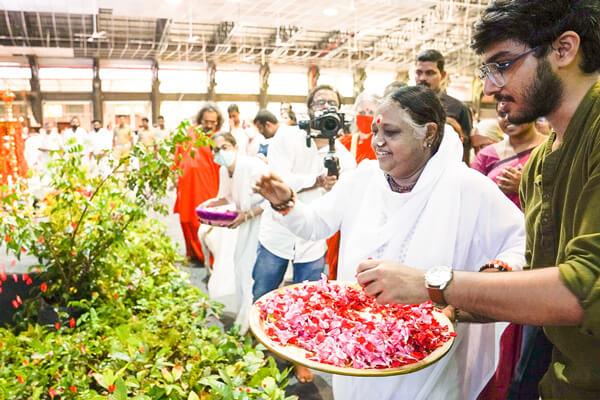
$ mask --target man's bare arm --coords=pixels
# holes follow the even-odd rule
[[[583,310],[577,298],[562,282],[557,266],[529,271],[483,273],[460,271],[454,271],[454,277],[443,293],[447,303],[461,309],[491,319],[533,325],[579,325],[583,319]],[[379,303],[390,303],[413,304],[429,300],[429,296],[424,284],[424,271],[415,269],[386,260],[368,260],[361,263],[358,268],[357,281],[364,287],[367,294],[376,298]]]
[[[523,324],[553,326],[560,325],[579,325],[583,319],[583,310],[577,298],[565,285],[559,275],[559,270],[556,266],[529,271],[489,274],[455,271],[453,279],[444,293],[446,301],[459,308],[497,320],[509,321]]]

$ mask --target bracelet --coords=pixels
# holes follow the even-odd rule
[[[452,321],[456,323],[460,322],[460,309],[455,307],[454,312],[454,321]]]
[[[272,209],[278,212],[283,215],[285,215],[294,207],[296,200],[296,195],[294,191],[292,189],[292,193],[290,199],[283,203],[278,205],[271,204]]]
[[[498,269],[498,271],[503,272],[507,272],[512,271],[512,268],[505,262],[501,260],[493,260],[483,265],[479,270],[479,272],[482,272],[489,269]]]
[[[250,215],[250,219],[254,218],[255,216],[252,209],[251,208],[248,212]]]

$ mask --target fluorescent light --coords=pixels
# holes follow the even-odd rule
[[[338,14],[338,10],[335,8],[325,8],[323,11],[323,13],[324,15],[332,17],[337,15]]]

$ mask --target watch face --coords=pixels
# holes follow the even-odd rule
[[[451,279],[452,275],[451,268],[444,266],[439,266],[429,269],[426,273],[425,278],[429,286],[439,287],[446,283]]]

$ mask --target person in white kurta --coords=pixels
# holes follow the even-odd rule
[[[253,284],[252,271],[255,262],[258,243],[258,233],[260,221],[258,217],[262,211],[260,205],[264,200],[260,195],[253,192],[253,187],[258,178],[269,170],[267,166],[261,159],[242,154],[231,140],[231,134],[217,134],[212,137],[216,147],[225,147],[225,151],[235,152],[233,163],[228,166],[222,164],[223,160],[216,156],[215,161],[221,165],[219,191],[216,199],[208,200],[203,206],[213,206],[227,204],[233,204],[239,214],[230,227],[238,229],[237,238],[233,255],[237,303],[239,309],[236,322],[241,325],[242,334],[247,331],[249,324],[248,318],[252,302],[252,288]],[[231,147],[223,146],[227,142]]]
[[[312,240],[327,237],[340,228],[341,234],[338,280],[354,282],[358,264],[368,258],[391,260],[423,269],[439,265],[449,265],[455,268],[475,271],[490,260],[499,259],[518,269],[524,265],[525,234],[523,216],[519,209],[502,194],[495,185],[471,170],[462,161],[462,147],[457,135],[446,131],[438,150],[427,162],[414,187],[404,193],[392,191],[389,182],[377,161],[366,160],[355,170],[342,177],[330,192],[308,205],[300,201],[284,216],[280,216],[281,222],[296,235]],[[436,363],[424,369],[407,375],[372,378],[363,378],[334,375],[333,380],[334,397],[341,400],[356,399],[464,400],[475,399],[495,370],[495,354],[499,347],[494,324],[461,324],[456,325],[457,337],[449,353]],[[391,151],[387,145],[384,150],[376,151],[378,158]],[[383,124],[379,115],[376,123]],[[381,133],[372,140],[380,140]]]

